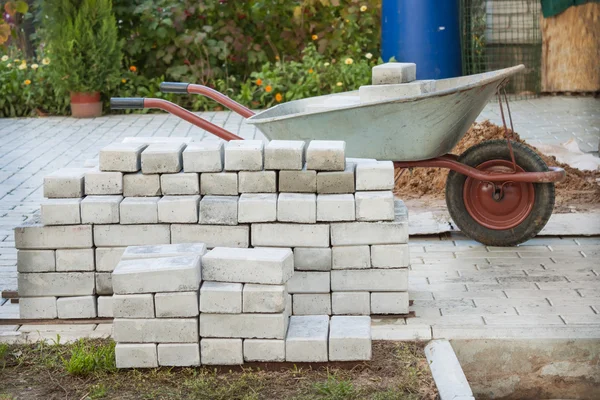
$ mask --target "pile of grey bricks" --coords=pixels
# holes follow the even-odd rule
[[[403,314],[408,313],[408,217],[405,205],[393,197],[394,171],[392,162],[346,158],[344,141],[272,141],[267,144],[255,140],[223,142],[217,141],[189,142],[172,138],[163,143],[137,138],[133,141],[111,144],[100,151],[98,165],[86,168],[62,169],[46,177],[44,183],[45,200],[41,206],[41,222],[15,228],[15,239],[18,250],[18,286],[21,318],[88,318],[113,316],[111,275],[128,246],[205,243],[208,249],[219,247],[236,248],[279,247],[292,249],[295,273],[285,285],[292,298],[291,314],[297,316]]]

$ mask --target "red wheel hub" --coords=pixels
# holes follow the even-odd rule
[[[504,230],[514,228],[526,219],[533,207],[535,199],[534,187],[532,183],[524,182],[498,182],[494,183],[482,181],[467,177],[464,185],[463,196],[465,205],[468,212],[475,221],[481,225],[494,230]],[[489,160],[475,167],[480,170],[492,173],[509,173],[513,171],[513,165],[511,161],[501,160]],[[517,166],[517,172],[525,172],[521,167]]]

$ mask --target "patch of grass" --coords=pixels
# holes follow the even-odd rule
[[[183,385],[187,389],[190,398],[198,400],[258,400],[260,392],[263,387],[262,374],[258,373],[254,373],[250,370],[239,373],[223,373],[219,374],[215,371],[202,370],[198,371],[194,370],[192,376],[184,381]]]
[[[6,359],[8,355],[9,349],[9,348],[8,344],[4,343],[0,343],[0,365],[4,368],[6,364]]]
[[[320,399],[327,400],[345,400],[358,398],[358,393],[352,382],[348,380],[340,379],[334,375],[328,374],[327,379],[321,382],[317,382],[313,384],[313,388]]]
[[[85,376],[95,372],[104,372],[116,370],[115,359],[115,343],[111,342],[101,345],[92,345],[88,342],[79,339],[72,347],[69,358],[63,358],[63,362],[65,369],[69,374],[74,375]]]
[[[105,385],[103,384],[98,384],[90,386],[88,397],[92,400],[94,400],[106,398],[108,391]]]

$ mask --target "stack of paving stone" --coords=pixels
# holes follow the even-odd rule
[[[297,273],[288,283],[288,291],[293,297],[292,313],[296,315],[337,315],[400,314],[407,312],[408,225],[406,207],[393,197],[394,173],[392,162],[345,158],[345,141],[272,141],[266,145],[261,141],[209,141],[190,143],[172,138],[166,144],[142,139],[112,144],[100,150],[98,167],[60,170],[46,177],[44,183],[45,202],[41,205],[41,223],[15,228],[15,239],[18,250],[19,290],[22,318],[68,318],[109,317],[108,299],[98,297],[112,295],[110,275],[127,246],[191,243],[204,243],[209,247],[285,247],[293,249]]]

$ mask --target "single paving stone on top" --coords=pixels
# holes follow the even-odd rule
[[[176,173],[181,171],[183,163],[182,157],[182,153],[186,146],[185,144],[179,143],[162,143],[158,144],[151,144],[142,152],[141,159],[141,165],[142,173],[146,174],[169,173]]]
[[[233,140],[226,143],[224,152],[225,156],[225,171],[258,171],[263,169],[263,150],[264,144],[262,140]]]
[[[80,224],[81,222],[80,208],[81,198],[71,198],[67,199],[48,199],[41,202],[41,221],[43,225],[73,225]]]
[[[123,193],[123,172],[106,172],[95,169],[89,169],[85,176],[85,195],[119,195]]]
[[[345,167],[345,151],[346,143],[343,141],[314,140],[309,143],[306,153],[307,168],[311,170],[324,171],[344,171]]]
[[[329,316],[325,315],[317,316],[291,316],[286,341],[286,362],[328,362],[328,344]]]
[[[333,316],[330,322],[329,345],[329,361],[349,361],[370,360],[372,356],[371,323],[371,318],[368,316]]]
[[[304,151],[305,143],[304,141],[282,140],[271,140],[264,149],[265,165],[265,169],[270,170],[302,170],[304,163]]]
[[[220,196],[206,195],[201,199],[199,206],[199,223],[207,225],[238,225],[238,196]]]
[[[51,198],[81,198],[84,194],[84,181],[85,173],[89,170],[85,168],[62,168],[44,177],[44,197]]]
[[[141,153],[147,146],[146,144],[134,143],[112,143],[101,149],[99,153],[99,170],[104,171],[135,172],[140,171],[141,165]]]
[[[194,195],[200,193],[200,179],[198,173],[179,172],[181,173],[169,174],[162,174],[160,177],[161,190],[163,195]]]
[[[198,256],[202,257],[207,251],[205,243],[182,243],[180,244],[150,245],[146,246],[130,246],[126,248],[122,255],[121,259],[126,260],[150,258],[160,258],[178,256]]]
[[[370,162],[358,163],[356,166],[356,191],[369,191],[394,190],[394,167],[392,161],[378,161],[376,162]]]
[[[372,85],[393,84],[398,84],[412,82],[416,79],[416,63],[407,63],[389,62],[373,67],[372,70]]]
[[[317,206],[316,201],[316,195],[313,193],[280,193],[278,197],[277,210],[277,220],[281,222],[314,223],[316,223],[316,210]]]
[[[123,174],[123,193],[125,197],[146,197],[161,196],[160,175],[156,174],[144,174],[140,172],[136,173]]]
[[[277,215],[277,193],[244,193],[239,197],[238,208],[238,223],[271,222],[276,221]]]
[[[105,196],[86,196],[81,202],[81,220],[83,224],[110,224],[119,223],[120,219],[120,204],[124,197],[120,195],[107,195]]]
[[[213,313],[238,314],[242,312],[242,293],[243,285],[240,283],[214,282],[210,282],[204,281],[200,289],[200,312],[205,313]]]
[[[203,141],[201,142],[188,144],[183,153],[183,168],[186,173],[193,172],[222,172],[224,163],[223,142],[221,141]]]
[[[119,206],[120,210],[120,224],[154,224],[158,223],[158,202],[161,197],[125,197]]]

